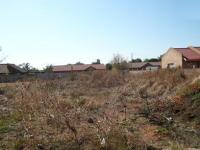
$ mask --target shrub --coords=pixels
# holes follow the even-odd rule
[[[187,105],[189,105],[186,107],[190,108],[188,106],[195,108],[198,108],[200,105],[200,80],[196,81],[196,82],[191,84],[187,84],[183,87],[177,92],[178,98],[179,96],[181,100],[182,99],[183,102],[183,99],[189,99],[189,101],[187,101]],[[195,110],[194,108],[193,111]]]
[[[169,133],[168,129],[161,127],[159,129],[158,127],[157,133],[165,136],[169,134]]]
[[[106,70],[112,70],[112,64],[108,63],[107,65],[106,63]]]
[[[104,87],[113,87],[121,85],[125,82],[125,75],[120,71],[113,70],[111,71],[107,71],[105,72],[101,71],[93,72],[90,80],[89,83],[92,87],[101,87],[99,88]]]
[[[177,94],[183,97],[191,96],[199,93],[200,91],[200,80],[196,81],[196,82],[191,84],[187,84],[178,91]]]
[[[107,149],[116,150],[128,150],[127,140],[125,135],[124,134],[122,130],[115,128],[117,129],[112,129],[108,135],[106,147]]]
[[[193,95],[192,98],[192,99],[195,103],[195,105],[200,106],[200,93],[197,93]]]
[[[15,123],[15,121],[11,118],[1,118],[0,121],[0,134],[1,134],[13,131],[13,129],[12,125],[16,124]]]

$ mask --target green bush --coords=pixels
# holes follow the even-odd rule
[[[0,133],[6,133],[10,132],[14,130],[14,125],[18,122],[22,120],[22,116],[21,114],[17,112],[13,112],[10,116],[0,118]]]
[[[192,96],[192,101],[196,104],[194,105],[200,106],[200,93],[197,93]]]
[[[13,121],[9,119],[0,119],[0,134],[4,133],[8,133],[8,132],[12,131],[12,127],[11,126],[13,123]]]

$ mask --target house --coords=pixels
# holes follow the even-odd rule
[[[136,62],[134,63],[130,63],[128,64],[128,68],[130,71],[139,70],[157,70],[161,68],[161,62]]]
[[[192,46],[185,48],[171,48],[162,56],[161,60],[162,68],[175,68],[179,67],[184,68],[200,68],[200,47],[190,47]]]
[[[77,64],[73,65],[67,65],[53,66],[53,72],[57,73],[68,72],[80,72],[87,71],[102,70],[106,70],[106,68],[104,64],[80,64],[76,65]]]
[[[22,74],[26,73],[26,71],[18,66],[14,64],[0,64],[0,74]]]

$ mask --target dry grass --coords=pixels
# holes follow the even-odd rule
[[[95,72],[88,74],[83,74],[77,75],[72,79],[58,79],[50,81],[35,80],[27,82],[20,82],[12,84],[2,84],[0,92],[1,96],[0,107],[1,112],[0,119],[0,149],[90,149],[141,149],[160,148],[169,146],[169,142],[174,140],[166,128],[155,123],[161,118],[155,113],[163,112],[163,115],[170,114],[171,105],[178,101],[169,101],[169,96],[174,96],[177,90],[181,86],[189,81],[186,75],[180,70],[164,70],[162,71],[146,73],[139,75],[130,75],[126,73],[118,72]],[[141,114],[147,110],[147,104],[149,109],[147,118]],[[152,116],[156,116],[158,120],[151,119]],[[167,125],[164,120],[163,124]]]

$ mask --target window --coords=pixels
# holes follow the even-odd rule
[[[176,67],[174,63],[169,63],[167,66],[167,68],[175,68]]]

